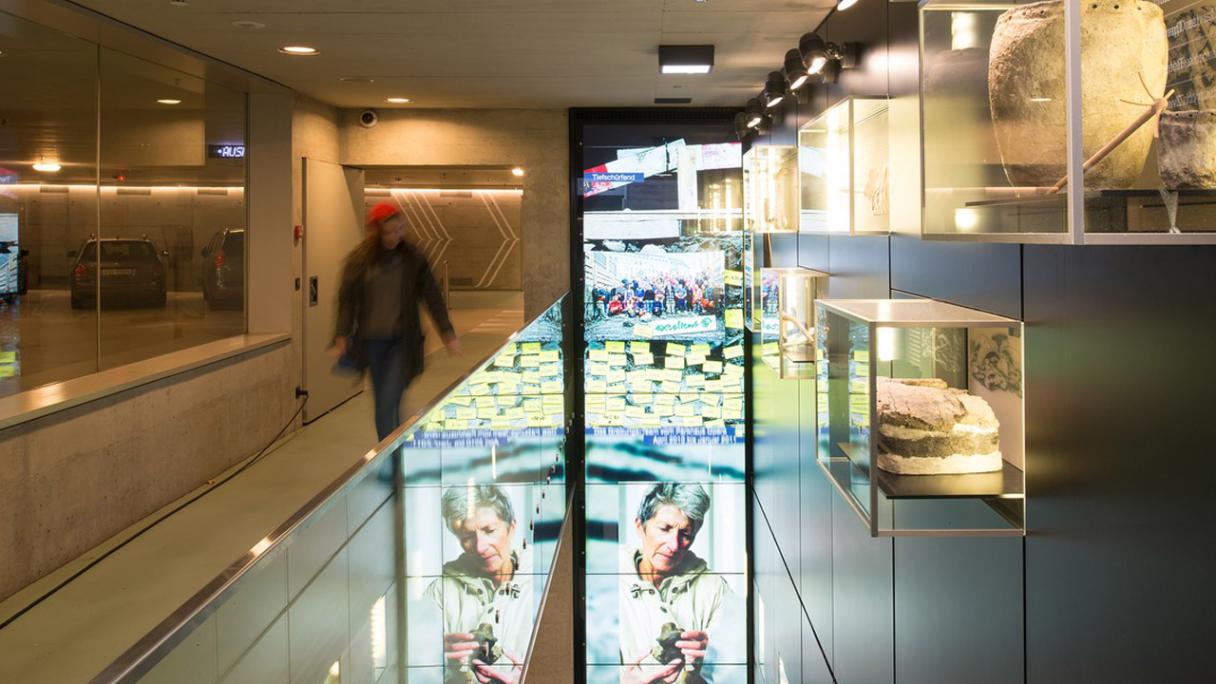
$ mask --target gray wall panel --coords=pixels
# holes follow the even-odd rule
[[[903,236],[891,236],[891,288],[1015,318],[1021,318],[1021,245],[927,241]]]
[[[799,585],[805,610],[815,631],[815,635],[804,635],[804,651],[812,645],[816,634],[826,657],[830,660],[832,652],[833,617],[832,600],[832,498],[836,493],[816,463],[815,380],[800,381],[800,478],[801,555]]]
[[[798,265],[802,267],[826,272],[830,272],[830,261],[829,248],[830,244],[829,235],[809,234],[798,235]]]
[[[1216,594],[1212,588],[1214,510],[1210,500],[1216,469],[1211,453],[1216,431],[1211,415],[1211,384],[1216,372],[1210,341],[1216,336],[1215,247],[1025,247],[1028,536],[1026,540],[1027,681],[1034,683],[1077,682],[1210,681],[1216,666],[1216,650],[1208,643]]]
[[[868,530],[840,496],[834,492],[832,498],[833,552],[833,670],[840,684],[886,684],[894,682],[893,547],[891,539],[869,537]]]
[[[928,684],[980,682],[987,684],[1013,684],[1023,682],[1022,538],[973,539],[933,538],[900,538],[895,540],[895,667],[900,684]]]
[[[889,236],[831,236],[829,271],[832,275],[828,284],[828,296],[832,298],[887,298],[890,293],[889,252]]]

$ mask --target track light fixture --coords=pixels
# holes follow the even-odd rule
[[[840,68],[853,68],[857,63],[858,44],[851,42],[838,44],[824,41],[817,33],[807,33],[800,40],[798,50],[809,73],[814,74],[822,73],[829,62],[837,62]]]
[[[752,98],[747,101],[745,108],[746,124],[747,128],[757,128],[762,122],[764,117],[763,108],[758,98]]]
[[[748,124],[750,116],[745,112],[738,112],[734,118],[734,127],[737,138],[741,141],[749,135],[752,130]]]
[[[763,103],[766,109],[771,109],[780,105],[785,99],[788,87],[785,77],[781,71],[772,71],[768,75],[761,97]]]
[[[798,90],[810,80],[810,73],[808,72],[802,59],[801,53],[796,49],[792,49],[787,52],[784,63],[784,72],[788,82],[790,91]]]

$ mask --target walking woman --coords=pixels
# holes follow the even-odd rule
[[[459,344],[448,316],[444,300],[424,255],[404,239],[405,219],[395,205],[385,202],[372,207],[366,218],[367,238],[347,256],[339,292],[339,305],[333,350],[334,356],[351,358],[357,369],[370,371],[374,391],[375,421],[378,436],[381,441],[401,424],[400,409],[403,394],[412,380],[423,371],[424,346],[419,305],[423,301],[449,352],[459,352]]]

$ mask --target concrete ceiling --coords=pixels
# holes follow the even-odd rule
[[[165,0],[77,0],[78,4],[284,84],[297,91],[336,106],[389,108],[385,96],[408,96],[418,108],[539,108],[579,106],[650,106],[656,97],[691,97],[693,106],[739,106],[761,88],[766,72],[780,67],[785,52],[824,18],[836,0],[454,0],[190,0],[184,7]],[[715,44],[715,67],[709,76],[665,76],[658,74],[657,47],[661,44]],[[287,43],[318,47],[321,55],[291,58],[276,51]],[[264,29],[240,29],[232,23],[246,21],[264,23]],[[371,78],[373,83],[341,81],[342,77]]]

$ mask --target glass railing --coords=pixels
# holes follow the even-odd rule
[[[103,672],[95,682],[255,682],[376,683],[521,682],[569,509],[565,448],[570,408],[565,325],[570,297],[563,297],[389,438],[219,576]]]

